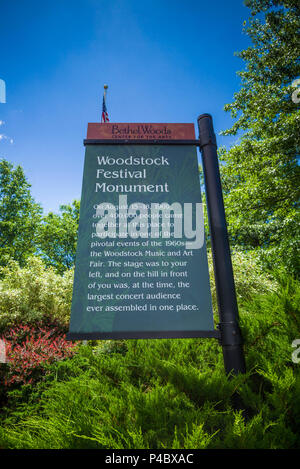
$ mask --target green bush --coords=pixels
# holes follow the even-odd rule
[[[25,267],[21,268],[17,262],[11,260],[8,265],[1,269],[2,278],[0,282],[0,331],[20,323],[35,323],[44,318],[56,319],[66,325],[69,323],[74,273],[72,269],[67,271],[62,275],[57,274],[53,268],[45,266],[42,260],[37,257],[30,257]],[[238,299],[241,303],[252,298],[257,293],[276,290],[276,281],[262,272],[256,253],[243,253],[235,250],[232,257]],[[217,305],[211,255],[209,251],[208,256],[214,310],[217,311]]]
[[[73,270],[67,271],[63,276],[56,274],[52,268],[46,268],[41,260],[37,257],[31,257],[28,261],[26,266],[21,268],[16,261],[10,261],[8,265],[1,269],[2,278],[0,281],[0,331],[8,327],[18,325],[16,324],[34,323],[39,321],[46,317],[56,319],[65,324],[69,322],[73,280]]]
[[[236,291],[238,303],[241,305],[246,301],[253,299],[257,293],[265,293],[270,291],[272,292],[276,290],[277,286],[277,282],[271,275],[264,272],[260,264],[259,255],[256,251],[251,251],[245,252],[237,250],[233,250],[231,255]],[[210,279],[212,298],[214,311],[217,311],[217,302],[214,278],[212,254],[210,249],[208,252],[208,259]]]
[[[229,380],[225,376],[221,349],[215,340],[201,339],[104,341],[80,347],[79,352],[71,359],[51,365],[52,373],[47,378],[47,387],[43,384],[38,395],[38,385],[28,397],[21,394],[11,396],[15,406],[7,410],[0,429],[0,448],[102,448],[127,449],[148,448],[154,449],[235,448],[300,448],[300,365],[292,362],[292,341],[300,336],[299,323],[299,284],[292,279],[282,275],[277,278],[277,291],[257,294],[254,300],[245,301],[240,309],[248,373]]]
[[[235,252],[232,257],[243,333],[248,374],[229,380],[225,376],[221,349],[216,340],[202,339],[107,341],[90,342],[80,347],[76,355],[72,358],[49,365],[48,373],[33,387],[26,385],[9,392],[0,427],[0,447],[7,448],[171,448],[300,448],[300,366],[291,361],[293,339],[300,338],[300,289],[297,281],[281,272],[269,276],[262,272],[257,256],[253,253]],[[63,324],[68,323],[72,286],[72,270],[62,277],[43,265],[39,259],[32,258],[24,269],[13,262],[3,270],[4,276],[0,283],[0,324],[3,329],[11,323],[28,321],[35,324],[42,318],[44,324],[52,318]],[[209,256],[214,307],[216,302],[210,254]]]
[[[1,269],[2,278],[0,282],[0,331],[8,327],[28,323],[36,324],[42,320],[47,323],[55,320],[67,326],[69,322],[73,282],[73,269],[66,271],[64,275],[59,275],[50,267],[46,267],[41,259],[37,257],[31,257],[26,266],[22,268],[14,261],[10,261],[6,267]],[[259,261],[259,256],[255,251],[249,252],[233,251],[232,258],[237,297],[240,307],[250,301],[255,305],[256,294],[276,291],[278,285],[278,279],[262,271]],[[213,305],[217,318],[217,303],[215,286],[211,251],[208,251],[208,258],[211,286]],[[285,282],[285,274],[277,274],[283,278],[279,280]],[[286,301],[290,298],[288,291]],[[294,282],[289,277],[288,282]]]

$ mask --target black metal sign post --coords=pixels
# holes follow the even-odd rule
[[[225,371],[232,374],[245,373],[246,369],[242,341],[242,337],[239,325],[239,318],[231,259],[225,214],[222,191],[219,168],[217,153],[217,145],[213,127],[212,118],[209,114],[203,114],[198,117],[199,139],[199,146],[201,150],[205,183],[206,195],[211,241],[214,269],[217,296],[220,322],[219,326],[220,334],[220,342],[222,346],[223,352]]]

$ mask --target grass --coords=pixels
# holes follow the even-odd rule
[[[240,306],[241,324],[245,339],[247,374],[228,380],[224,373],[221,349],[214,339],[143,340],[92,342],[82,346],[74,357],[50,366],[50,373],[33,388],[26,386],[9,393],[7,405],[3,410],[0,432],[0,447],[5,448],[78,448],[149,449],[242,448],[300,448],[300,365],[292,362],[292,341],[299,336],[299,285],[292,279],[281,276],[278,280],[279,285],[276,291],[257,295]],[[238,395],[243,408],[235,409],[233,398]]]

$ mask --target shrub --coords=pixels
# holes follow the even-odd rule
[[[10,261],[7,267],[0,269],[3,277],[0,281],[0,331],[20,323],[27,323],[32,324],[48,318],[56,319],[66,326],[69,322],[73,282],[73,268],[62,275],[57,274],[53,268],[45,266],[40,258],[31,256],[26,266],[22,268],[14,261]],[[237,295],[239,303],[245,302],[254,297],[255,293],[262,293],[275,290],[277,284],[275,280],[263,273],[259,263],[258,256],[253,252],[245,253],[238,251],[233,251],[232,258]],[[209,251],[208,256],[213,304],[215,312],[217,307],[211,252]]]
[[[58,274],[51,268],[46,268],[41,260],[37,257],[31,257],[26,266],[22,268],[14,261],[10,261],[7,267],[0,269],[3,277],[0,281],[0,331],[18,324],[32,324],[48,318],[55,319],[64,324],[68,324],[70,313],[73,279],[73,270],[68,271],[62,276]]]
[[[231,255],[237,298],[239,304],[251,300],[257,294],[261,293],[274,292],[277,287],[277,283],[275,279],[270,276],[272,275],[263,272],[259,259],[259,255],[254,251],[243,252],[243,251],[234,250]],[[210,250],[208,252],[208,259],[213,306],[215,311],[217,311],[217,301],[212,258],[212,254]]]
[[[76,349],[76,344],[66,341],[63,333],[60,327],[31,327],[27,325],[22,325],[9,329],[0,337],[6,344],[6,357],[8,361],[8,366],[3,374],[3,378],[5,387],[10,387],[17,384],[23,385],[37,383],[46,372],[46,365],[72,356]]]
[[[237,253],[232,256],[240,308],[241,323],[245,344],[247,374],[228,380],[225,375],[221,348],[215,340],[201,339],[104,341],[90,342],[66,361],[56,357],[52,362],[46,362],[36,386],[23,386],[8,392],[10,407],[3,415],[0,427],[0,448],[112,448],[117,449],[162,448],[300,448],[300,366],[292,362],[292,341],[300,335],[299,303],[300,295],[299,282],[281,272],[273,280],[262,273],[254,255]],[[19,332],[17,344],[26,343],[26,328]],[[240,408],[234,407],[238,401]]]
[[[69,360],[55,362],[51,365],[52,375],[38,397],[32,390],[32,401],[12,409],[0,428],[0,446],[7,448],[101,448],[128,449],[149,448],[153,449],[232,448],[240,449],[251,448],[300,448],[300,442],[300,367],[291,360],[291,341],[299,335],[299,283],[285,276],[278,279],[277,291],[260,294],[240,308],[242,326],[244,334],[248,373],[229,380],[225,378],[222,353],[217,341],[205,339],[103,341],[95,346],[84,346]],[[240,408],[236,408],[232,396],[238,394]]]

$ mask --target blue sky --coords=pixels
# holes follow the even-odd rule
[[[216,1],[190,0],[55,0],[0,0],[0,22],[1,46],[0,78],[6,82],[7,102],[0,105],[0,134],[9,137],[0,139],[0,155],[15,164],[21,164],[32,187],[32,194],[45,210],[58,210],[59,206],[80,197],[84,156],[83,140],[86,134],[87,122],[100,122],[103,88],[103,84],[108,83],[107,105],[110,121],[121,122],[195,122],[199,114],[208,112],[213,115],[216,134],[232,125],[232,118],[222,110],[225,104],[232,101],[233,95],[239,89],[240,79],[235,73],[243,67],[243,62],[233,54],[249,46],[249,39],[242,33],[243,21],[249,18],[249,10],[243,4],[243,0]],[[218,136],[218,143],[229,146],[235,138]]]

